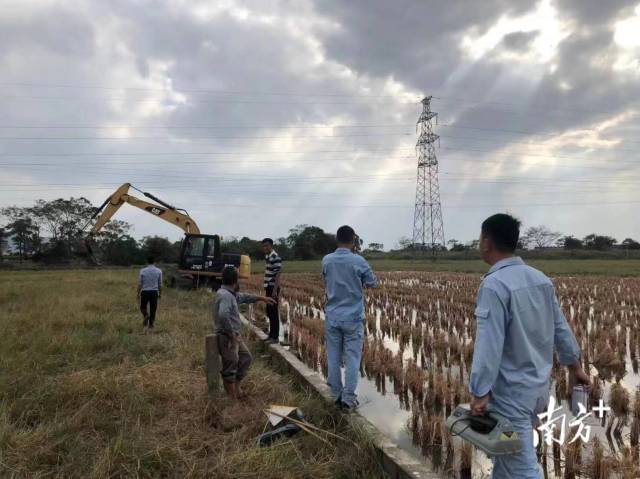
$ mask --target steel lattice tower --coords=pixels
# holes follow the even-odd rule
[[[416,126],[419,134],[416,146],[418,161],[413,233],[413,244],[415,248],[431,249],[434,257],[440,246],[445,247],[443,222],[438,177],[438,163],[435,152],[435,142],[440,137],[433,132],[432,120],[437,117],[437,113],[432,111],[430,104],[432,97],[428,96],[422,100],[423,109]]]

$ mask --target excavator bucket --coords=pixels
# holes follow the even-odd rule
[[[81,245],[79,253],[80,255],[85,257],[88,261],[88,262],[94,266],[100,266],[101,264],[95,255],[91,243],[91,239],[92,238],[88,237],[80,242]]]

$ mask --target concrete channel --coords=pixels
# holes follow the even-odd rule
[[[367,419],[358,413],[348,415],[352,425],[367,432],[372,439],[378,454],[378,458],[383,469],[392,479],[445,479],[445,477],[433,471],[427,459],[421,460],[417,459],[406,451],[400,448]],[[303,386],[311,388],[325,400],[333,404],[328,386],[324,377],[319,373],[310,369],[291,352],[280,345],[273,344],[265,345],[265,350],[285,370],[293,375]],[[268,336],[259,328],[242,316],[243,322],[253,336],[264,341]]]

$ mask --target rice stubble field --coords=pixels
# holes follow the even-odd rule
[[[449,434],[443,422],[456,405],[469,401],[468,384],[475,333],[475,296],[482,276],[475,274],[416,272],[380,272],[381,287],[366,293],[366,335],[361,372],[364,380],[359,389],[365,392],[363,413],[400,444],[404,435],[410,439],[403,445],[430,459],[433,465],[448,477],[485,477],[490,469],[485,457]],[[567,427],[565,444],[542,445],[539,449],[542,464],[549,477],[617,477],[628,479],[640,477],[640,378],[638,368],[640,349],[640,277],[595,276],[557,276],[555,283],[560,302],[580,344],[586,369],[591,372],[593,385],[588,407],[590,411],[602,401],[612,409],[601,421],[592,416],[585,422],[592,430],[588,443],[572,442],[577,429]],[[327,367],[324,340],[322,279],[318,273],[292,273],[286,275],[283,287],[285,313],[289,321],[291,347],[306,364],[326,375]],[[553,370],[553,395],[566,406],[571,390],[567,370],[555,363]],[[260,288],[255,278],[253,288]]]

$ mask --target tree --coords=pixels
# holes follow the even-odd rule
[[[403,236],[398,240],[397,245],[398,249],[401,250],[406,250],[411,248],[413,244],[412,240],[407,237]]]
[[[480,243],[479,239],[476,239],[469,242],[465,245],[468,250],[478,250],[480,245]]]
[[[551,247],[555,245],[561,236],[559,232],[552,231],[546,226],[541,225],[528,228],[523,235],[522,240],[523,245],[530,248],[532,247],[538,249]]]
[[[37,200],[33,207],[22,207],[12,206],[1,209],[1,213],[14,221],[21,219],[28,219],[37,229],[37,236],[32,240],[37,252],[42,254],[38,256],[49,261],[55,261],[69,258],[79,244],[83,234],[82,228],[88,223],[94,211],[93,205],[85,198],[71,198],[67,199],[58,199],[50,201]],[[43,251],[41,247],[43,243],[40,239],[43,235],[48,241]]]
[[[570,235],[571,236],[565,236],[562,240],[563,247],[568,250],[573,250],[582,249],[584,245],[582,240],[581,240]]]
[[[291,249],[292,255],[295,259],[299,259],[306,260],[319,258],[329,253],[335,249],[336,243],[335,236],[325,232],[317,226],[299,225],[290,230],[287,242]]]
[[[4,260],[3,259],[3,254],[8,245],[8,238],[9,236],[7,230],[4,228],[0,228],[0,261]]]
[[[286,260],[292,257],[290,248],[285,237],[281,237],[276,240],[275,244],[275,248],[280,256],[282,258]]]
[[[124,266],[135,264],[141,264],[144,260],[142,251],[136,240],[128,234],[131,228],[130,224],[126,222],[118,220],[110,220],[95,237],[95,241],[101,256],[102,262],[108,264],[112,264]]]
[[[367,249],[367,251],[372,252],[380,252],[384,249],[384,245],[381,243],[369,243]]]
[[[153,256],[157,261],[167,263],[177,263],[180,253],[179,249],[167,237],[149,236],[145,236],[140,242],[141,253],[143,257]]]
[[[612,237],[594,234],[591,234],[586,236],[583,240],[584,247],[588,249],[597,250],[602,251],[612,249],[613,245],[617,243],[616,239]]]
[[[221,243],[221,247],[224,252],[231,253],[237,253],[246,254],[255,259],[265,259],[262,250],[261,242],[248,237],[244,237],[239,240],[235,237],[231,236],[224,239]]]
[[[73,198],[67,199],[58,199],[50,201],[40,200],[36,201],[35,206],[29,209],[31,215],[37,223],[41,224],[45,230],[53,240],[63,240],[70,247],[76,239],[82,235],[81,229],[90,219],[95,210],[91,203],[85,197],[77,198]]]
[[[449,246],[449,250],[453,252],[459,252],[466,251],[470,248],[457,240],[456,239],[452,239],[447,242]]]
[[[28,218],[16,218],[5,226],[12,236],[15,243],[17,244],[20,261],[22,262],[25,257],[35,251],[39,243],[39,231],[37,225],[31,220],[33,219],[26,217]]]
[[[264,254],[262,250],[262,245],[260,241],[251,239],[247,237],[243,237],[239,242],[239,252],[246,254],[255,259],[264,259]]]
[[[621,245],[622,245],[624,249],[631,250],[636,250],[640,249],[640,243],[636,241],[631,238],[626,238],[626,239],[622,241]]]

